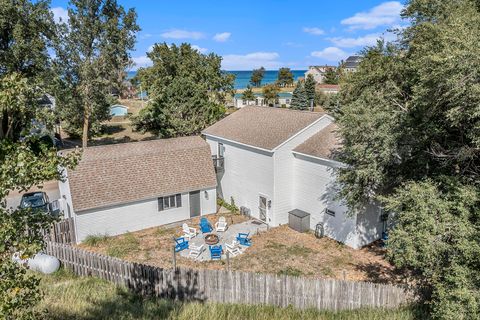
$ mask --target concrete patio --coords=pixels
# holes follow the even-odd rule
[[[223,250],[222,259],[226,259],[226,252],[225,243],[230,243],[235,240],[238,233],[250,233],[249,237],[261,232],[267,231],[268,227],[266,224],[260,221],[252,219],[238,224],[228,225],[226,232],[216,232],[215,229],[210,233],[202,234],[198,225],[189,225],[189,227],[197,228],[196,229],[198,233],[197,236],[193,238],[189,241],[189,245],[199,246],[204,243],[204,250],[201,254],[196,260],[199,261],[204,261],[211,260],[210,255],[209,246],[205,243],[204,236],[208,234],[216,234],[219,238],[219,243],[216,245],[221,245]],[[179,252],[180,256],[195,259],[189,255],[191,249],[187,249]],[[241,246],[243,252],[247,247]]]

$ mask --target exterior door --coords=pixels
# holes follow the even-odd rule
[[[259,196],[259,217],[262,221],[266,222],[267,210],[267,198],[264,196]]]
[[[200,215],[201,214],[200,195],[200,191],[194,191],[189,193],[190,213],[190,217],[195,217]]]

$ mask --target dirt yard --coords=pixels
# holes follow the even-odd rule
[[[234,270],[304,276],[310,277],[329,278],[386,283],[401,283],[402,277],[384,258],[384,253],[382,249],[374,245],[359,250],[355,250],[328,238],[317,239],[313,233],[299,233],[286,226],[279,226],[252,237],[252,246],[246,250],[244,254],[230,259],[230,268]],[[115,237],[92,237],[79,246],[85,249],[137,262],[168,268],[172,268],[173,244],[173,237],[182,236],[181,225],[173,227],[160,227],[148,229]],[[177,254],[176,259],[178,266],[192,268],[226,269],[226,260],[199,262],[188,258],[184,258]],[[228,223],[238,223],[247,220],[243,216],[235,214],[223,214],[227,219]],[[213,224],[218,220],[218,215],[211,215],[207,217]],[[199,218],[188,222],[190,226],[198,227]]]

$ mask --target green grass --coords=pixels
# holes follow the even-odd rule
[[[96,247],[107,242],[108,240],[108,235],[97,234],[95,235],[88,235],[83,242],[85,244],[89,246]]]
[[[122,288],[105,281],[94,278],[77,277],[62,270],[56,274],[48,276],[42,276],[41,286],[45,293],[44,298],[37,310],[47,310],[48,314],[47,318],[52,320],[67,319],[89,320],[94,319],[119,319],[124,320],[137,319],[204,320],[241,320],[248,319],[265,320],[269,319],[284,320],[290,319],[351,320],[385,320],[398,320],[425,319],[425,315],[415,308],[406,308],[395,310],[368,309],[338,312],[320,311],[311,309],[302,311],[291,307],[285,308],[280,308],[269,306],[250,306],[244,305],[190,302],[184,303],[152,298],[148,299],[139,297]]]
[[[130,233],[126,233],[125,235],[121,237],[109,242],[106,252],[109,256],[120,258],[124,258],[126,256],[131,253],[139,250],[139,246],[140,242],[134,235]]]
[[[295,276],[299,276],[303,275],[303,272],[300,270],[296,268],[292,267],[286,267],[278,272],[279,275]]]

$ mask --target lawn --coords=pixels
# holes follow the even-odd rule
[[[280,320],[295,319],[312,319],[327,320],[331,319],[376,320],[385,319],[398,320],[425,319],[424,315],[419,310],[412,308],[406,308],[394,310],[371,309],[337,312],[319,311],[310,309],[304,311],[292,308],[277,308],[269,306],[251,306],[243,305],[193,302],[185,303],[136,296],[125,289],[108,282],[94,278],[77,277],[65,271],[61,270],[54,275],[42,276],[41,286],[45,294],[37,310],[47,312],[46,318],[54,320],[67,319],[85,320],[90,319],[120,319],[125,320],[134,319],[217,320],[221,319],[232,320],[257,319],[261,320],[272,319]]]
[[[321,278],[330,278],[360,281],[370,281],[380,283],[393,283],[400,282],[402,278],[396,271],[384,258],[384,251],[375,245],[359,250],[355,250],[328,238],[317,239],[312,233],[299,233],[286,226],[281,226],[252,236],[253,245],[241,255],[231,259],[230,266],[231,270],[303,276]],[[113,237],[99,236],[91,237],[79,246],[85,249],[128,260],[166,268],[173,267],[172,259],[173,237],[182,236],[180,225],[175,227],[157,227]],[[204,268],[215,269],[226,269],[226,260],[199,262],[177,255],[177,266],[200,269]],[[229,223],[237,223],[247,220],[244,216],[229,213],[224,215]],[[218,219],[218,215],[207,216],[212,224]],[[198,217],[188,224],[192,226],[198,226]]]

